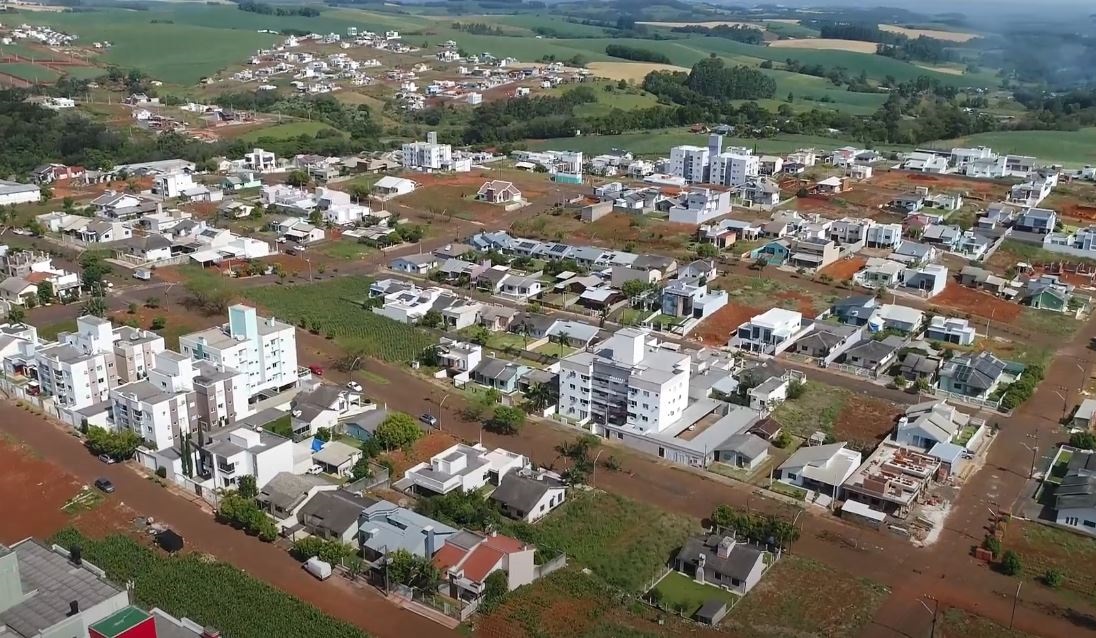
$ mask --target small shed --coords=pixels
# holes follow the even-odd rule
[[[854,500],[849,500],[844,503],[841,510],[841,517],[851,521],[861,523],[877,529],[881,527],[886,517],[885,513],[881,511],[872,509],[867,505]]]
[[[728,603],[722,599],[708,599],[696,613],[695,618],[700,622],[714,626],[718,624],[729,612]]]
[[[155,541],[158,546],[169,553],[175,553],[183,549],[184,545],[184,538],[176,532],[170,529],[166,529],[156,534]]]

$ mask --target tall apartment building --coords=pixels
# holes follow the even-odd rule
[[[646,331],[625,327],[592,351],[582,351],[563,359],[559,375],[559,413],[582,423],[625,425],[642,433],[657,433],[682,417],[687,406],[690,375],[690,356],[666,350],[648,347]]]
[[[730,187],[744,185],[751,178],[758,177],[760,170],[760,158],[756,155],[733,152],[727,152],[711,157],[709,183]]]
[[[697,183],[706,181],[710,156],[708,148],[688,145],[682,145],[670,148],[670,159],[668,171],[670,175],[682,178],[691,183]]]
[[[111,391],[113,427],[117,429],[128,429],[138,434],[157,450],[175,446],[180,441],[182,436],[193,431],[197,423],[196,400],[193,383],[195,372],[191,358],[166,350],[156,354],[154,366],[150,368],[146,379],[117,387]]]
[[[116,385],[117,379],[113,348],[113,331],[109,321],[89,315],[77,319],[77,332],[58,334],[58,343],[38,350],[35,354],[35,364],[42,393],[53,396],[60,407],[70,410],[79,410],[108,401],[110,388]]]
[[[114,345],[113,351],[118,383],[125,384],[142,380],[147,377],[149,369],[153,367],[155,359],[155,355],[165,350],[164,338],[150,331],[124,326],[113,330]]]
[[[415,142],[404,144],[402,148],[402,161],[404,168],[422,170],[441,170],[448,167],[452,162],[452,150],[449,144],[437,144],[437,132],[428,132],[426,142]]]
[[[196,375],[193,380],[196,402],[197,420],[203,428],[215,428],[234,424],[238,420],[251,415],[254,411],[248,401],[249,395],[245,376],[237,370],[217,367],[206,361],[199,361],[194,364]]]
[[[207,361],[217,367],[236,370],[245,375],[248,397],[252,398],[264,391],[277,392],[292,387],[297,381],[297,357],[294,326],[271,318],[258,317],[254,307],[238,304],[229,307],[229,322],[225,325],[185,335],[180,338],[180,348],[183,354],[200,361]]]

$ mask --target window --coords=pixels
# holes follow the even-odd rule
[[[1090,528],[1096,528],[1096,521],[1085,520],[1083,523],[1084,526]]]

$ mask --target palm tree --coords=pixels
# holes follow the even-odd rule
[[[531,407],[536,410],[542,410],[548,407],[552,398],[551,389],[548,384],[541,382],[536,382],[525,392],[525,396]]]
[[[569,338],[568,332],[564,330],[560,332],[556,335],[557,340],[560,345],[560,358],[562,358],[564,354],[566,345],[567,345]]]

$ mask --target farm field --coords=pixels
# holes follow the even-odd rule
[[[61,75],[61,74],[47,67],[37,64],[18,62],[13,63],[0,63],[0,74],[7,74],[25,80],[29,82],[42,84],[56,81]]]
[[[773,416],[793,434],[806,438],[816,431],[822,431],[833,436],[835,441],[847,441],[853,449],[873,449],[893,428],[901,408],[892,403],[815,381],[808,380],[800,397],[785,401],[774,411]]]
[[[677,71],[688,72],[689,68],[682,66],[641,62],[617,62],[606,61],[602,62],[591,62],[586,67],[597,76],[613,80],[624,80],[636,82],[641,82],[647,74],[656,71]]]
[[[706,144],[707,135],[692,133],[680,128],[654,129],[646,132],[609,135],[556,138],[541,140],[530,140],[527,145],[534,150],[572,150],[594,155],[608,152],[615,148],[627,149],[640,156],[667,155],[671,146],[687,144]],[[724,146],[738,145],[757,149],[758,153],[785,154],[807,147],[832,148],[857,144],[855,140],[833,137],[796,134],[779,134],[773,137],[760,139],[752,138],[724,137]],[[884,146],[880,150],[901,150],[900,146]]]
[[[845,51],[871,54],[875,54],[878,45],[872,42],[853,40],[814,38],[803,38],[801,39],[790,39],[773,41],[769,46],[773,48],[808,49]]]
[[[1075,131],[1002,131],[982,133],[960,138],[933,142],[929,145],[938,148],[967,147],[983,145],[992,147],[997,153],[1009,153],[1037,156],[1041,161],[1059,163],[1069,167],[1079,167],[1083,165],[1096,163],[1096,126]]]
[[[763,577],[761,581],[728,615],[722,623],[723,629],[740,638],[759,638],[797,636],[857,636],[870,620],[889,592],[884,587],[870,581],[838,572],[816,561],[786,553]]]
[[[367,296],[370,279],[362,277],[336,277],[332,280],[308,284],[274,285],[247,289],[244,293],[247,298],[287,322],[318,329],[318,334],[329,335],[347,352],[359,353],[388,361],[411,361],[435,341],[429,334],[417,328],[382,317],[363,307],[362,303]]]
[[[601,492],[584,492],[571,497],[566,504],[534,525],[514,524],[512,533],[526,542],[566,553],[573,564],[588,568],[610,586],[639,594],[690,533],[700,530],[698,522],[690,518],[661,511],[651,506],[614,495]]]
[[[923,36],[940,40],[963,43],[979,37],[977,34],[939,30],[929,29],[908,28],[895,25],[884,24],[880,24],[879,29],[883,31],[904,35],[912,39]]]

